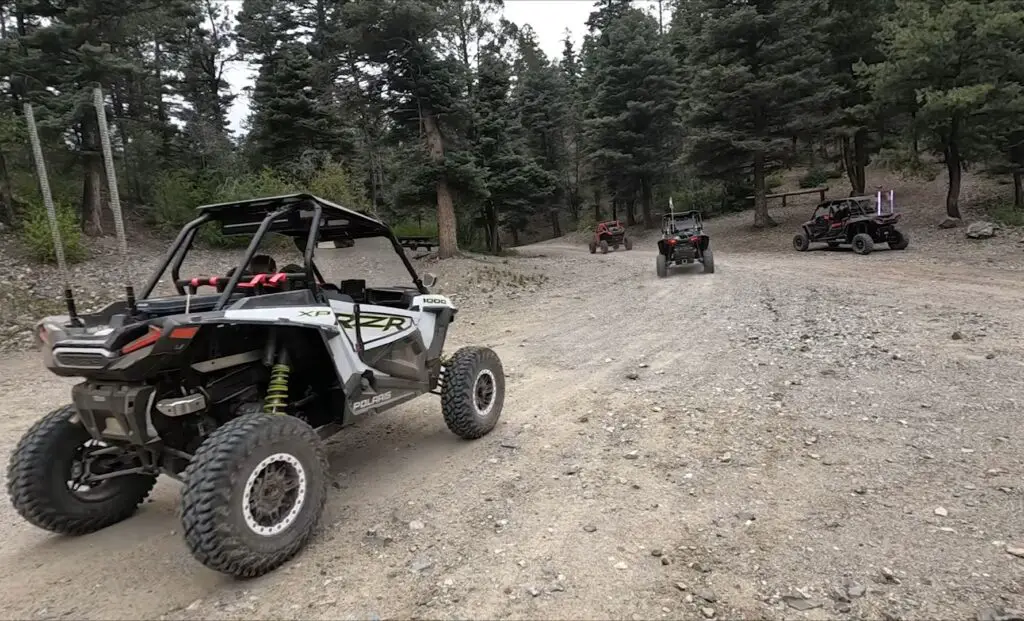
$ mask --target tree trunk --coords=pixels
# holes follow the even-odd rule
[[[103,225],[101,191],[103,171],[99,156],[95,153],[86,154],[86,161],[81,210],[81,220],[82,230],[90,235],[103,235]]]
[[[959,148],[959,137],[960,121],[958,117],[954,116],[950,124],[948,139],[944,151],[949,180],[946,202],[946,208],[947,216],[958,219],[961,217],[959,207],[959,199],[962,177],[962,160]]]
[[[11,182],[7,165],[7,158],[6,154],[0,153],[0,199],[3,203],[3,209],[0,213],[0,220],[12,227],[16,225],[14,206],[14,199],[12,189]]]
[[[635,226],[636,222],[635,215],[635,197],[630,197],[626,202],[625,206],[626,210],[627,224],[629,226]]]
[[[611,204],[611,220],[619,220],[618,214],[619,198],[613,198]],[[601,221],[599,217],[598,222]]]
[[[559,215],[559,211],[556,207],[549,210],[552,228],[552,234],[553,238],[558,238],[562,236],[562,232],[560,226]]]
[[[866,191],[866,167],[868,163],[867,140],[868,135],[867,130],[862,128],[857,131],[854,136],[853,153],[853,158],[855,166],[856,180],[852,189],[859,195],[863,195]]]
[[[650,179],[644,177],[641,181],[641,190],[643,225],[645,229],[653,228],[654,222],[652,217],[653,197],[653,191],[651,185]]]
[[[1022,169],[1015,169],[1013,172],[1014,198],[1014,205],[1016,208],[1020,208],[1024,207],[1024,180],[1022,180]]]
[[[919,134],[917,124],[917,116],[916,111],[911,111],[911,138],[912,160],[915,165],[919,163]]]
[[[603,197],[600,188],[595,187],[593,191],[594,207],[594,211],[595,221],[600,223],[602,214],[601,203]]]
[[[754,227],[759,228],[774,226],[777,224],[770,216],[767,209],[767,199],[765,167],[765,157],[763,152],[756,152],[754,159],[753,175],[754,177]]]
[[[867,162],[866,149],[866,130],[858,130],[854,135],[852,143],[849,136],[841,136],[840,145],[844,165],[851,188],[851,196],[864,196],[866,185],[866,178],[865,171]]]
[[[459,253],[457,234],[457,222],[452,198],[445,173],[441,171],[436,188],[437,200],[438,252],[438,258],[443,259],[455,257]],[[443,138],[432,110],[424,106],[422,114],[422,120],[426,136],[426,140],[432,161],[440,167],[444,164],[445,159]]]

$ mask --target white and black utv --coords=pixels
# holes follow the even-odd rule
[[[183,481],[182,514],[186,543],[196,558],[211,568],[240,577],[263,575],[284,563],[307,543],[321,517],[328,486],[328,465],[323,439],[365,415],[388,409],[429,391],[440,396],[443,418],[453,433],[471,440],[492,431],[503,409],[505,382],[501,361],[491,349],[467,346],[445,359],[441,352],[456,309],[446,296],[429,293],[390,229],[379,220],[310,195],[299,194],[199,207],[198,217],[183,228],[139,296],[88,314],[50,317],[37,324],[46,367],[57,375],[84,378],[72,390],[72,403],[45,416],[26,433],[11,456],[7,476],[8,493],[16,510],[32,524],[59,533],[85,535],[132,516],[162,473]],[[368,287],[363,279],[327,283],[313,259],[317,246],[351,247],[358,238],[387,239],[410,274],[413,286]],[[217,227],[222,235],[252,236],[241,264],[225,276],[180,277],[180,267],[201,226]],[[256,254],[263,239],[271,234],[293,239],[304,261],[280,270]],[[157,284],[169,268],[177,296],[153,297]]]

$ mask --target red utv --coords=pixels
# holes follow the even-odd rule
[[[905,250],[909,244],[908,236],[895,227],[900,222],[901,214],[895,211],[892,191],[885,193],[879,191],[877,195],[826,200],[819,204],[809,220],[802,225],[800,232],[793,237],[793,246],[798,251],[806,251],[813,242],[825,242],[829,248],[836,248],[843,244],[849,244],[855,253],[865,255],[871,252],[876,244],[886,243],[891,250]]]
[[[589,245],[590,253],[594,255],[599,247],[602,254],[606,254],[609,250],[609,245],[613,249],[617,250],[621,244],[628,250],[632,250],[632,242],[626,235],[625,227],[618,220],[598,222],[593,239]]]

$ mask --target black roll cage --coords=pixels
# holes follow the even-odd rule
[[[263,218],[249,243],[241,263],[234,271],[214,307],[214,311],[222,310],[231,298],[247,267],[274,223],[300,209],[312,206],[313,216],[303,246],[299,236],[291,235],[297,246],[303,252],[304,270],[308,285],[315,294],[319,283],[324,281],[323,277],[313,261],[314,252],[320,240],[321,229],[324,222],[324,207],[345,217],[357,217],[375,226],[368,232],[357,236],[335,237],[341,239],[384,237],[388,239],[409,273],[416,288],[422,294],[429,293],[406,254],[394,232],[382,222],[360,213],[337,206],[309,194],[297,194],[218,205],[211,205],[199,207],[200,215],[182,228],[143,289],[139,299],[144,301],[152,294],[160,279],[170,265],[173,284],[179,295],[185,295],[184,287],[178,283],[181,265],[192,247],[198,229],[205,223],[219,220],[214,216],[226,207],[243,207],[259,203],[284,203]]]
[[[695,225],[698,230],[703,230],[703,219],[700,211],[694,210],[688,211],[662,214],[662,230],[663,234],[675,234],[679,231],[675,231],[675,220],[688,217],[693,218]]]

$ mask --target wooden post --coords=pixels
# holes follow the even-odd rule
[[[825,199],[825,195],[826,189],[824,188],[823,187],[820,191],[820,202],[823,202]]]

